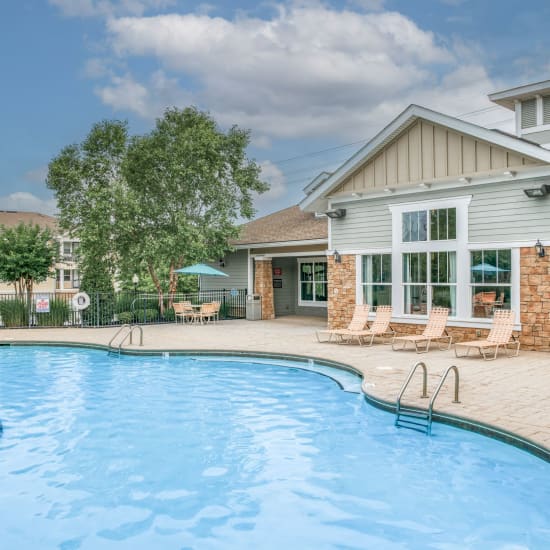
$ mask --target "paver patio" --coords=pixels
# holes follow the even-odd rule
[[[375,398],[394,402],[411,366],[417,361],[423,360],[429,369],[428,394],[432,394],[444,369],[455,364],[460,370],[460,404],[452,404],[453,379],[451,374],[436,403],[434,410],[464,418],[476,420],[517,434],[550,450],[550,354],[542,352],[521,352],[518,358],[499,357],[496,361],[487,362],[476,357],[456,359],[453,351],[440,351],[436,348],[427,354],[418,355],[412,351],[393,352],[390,346],[376,344],[371,348],[352,345],[320,344],[315,340],[315,331],[325,326],[325,320],[308,317],[283,317],[270,321],[227,321],[201,326],[174,324],[144,326],[144,347],[125,345],[126,348],[154,350],[221,350],[280,353],[332,360],[350,365],[362,372],[364,377],[363,388],[366,393]],[[0,332],[0,343],[18,341],[76,342],[106,345],[119,327],[108,328],[5,329]],[[421,376],[419,371],[407,392],[405,401],[426,407],[426,400],[420,400]]]

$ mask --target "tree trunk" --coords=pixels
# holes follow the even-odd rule
[[[147,265],[149,273],[156,288],[158,292],[159,308],[160,315],[163,316],[164,314],[164,309],[163,292],[161,284],[156,274],[154,267],[151,262],[148,262]]]
[[[170,265],[169,276],[169,301],[168,306],[169,308],[173,306],[174,299],[174,295],[177,290],[178,274],[174,272],[176,265],[182,265],[183,261],[183,257],[179,257],[175,262],[171,261]]]

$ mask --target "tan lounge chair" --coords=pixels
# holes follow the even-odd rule
[[[368,316],[370,309],[370,305],[366,304],[364,305],[356,305],[352,319],[346,329],[333,329],[317,331],[316,335],[319,342],[331,342],[333,337],[335,335],[337,340],[341,339],[341,335],[342,331],[357,331],[364,330],[368,322]],[[324,340],[321,339],[321,335],[328,335],[328,339]]]
[[[452,342],[452,336],[448,335],[446,328],[446,324],[449,312],[448,308],[443,308],[437,307],[431,309],[428,321],[422,335],[394,336],[392,343],[392,349],[395,351],[399,349],[405,349],[408,343],[413,343],[417,353],[424,353],[429,351],[430,345],[432,340],[447,340],[448,344],[443,348],[440,343],[439,350],[450,349]],[[395,345],[399,341],[403,342],[403,348],[396,348]]]
[[[341,338],[340,343],[351,343],[356,339],[360,345],[364,344],[366,340],[370,338],[367,345],[370,346],[374,343],[374,338],[378,336],[391,336],[395,335],[395,331],[391,328],[390,323],[393,310],[392,306],[378,306],[376,310],[376,316],[370,327],[368,329],[358,331],[345,329],[336,332]]]
[[[512,310],[495,310],[493,320],[493,324],[488,336],[485,340],[462,342],[455,344],[455,353],[456,357],[464,357],[468,356],[471,349],[475,347],[485,360],[495,360],[500,347],[503,347],[507,356],[512,357],[519,356],[520,341],[512,335],[515,315]],[[459,355],[458,350],[460,346],[467,348],[467,352],[463,355]],[[490,355],[486,352],[494,347],[494,354]],[[510,345],[514,346],[511,354],[507,353]]]
[[[186,319],[193,321],[195,313],[191,304],[188,300],[183,302],[177,302],[173,303],[173,307],[175,315],[176,323],[180,317],[185,323]]]

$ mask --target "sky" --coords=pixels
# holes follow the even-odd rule
[[[83,140],[95,122],[105,119],[128,120],[131,134],[146,134],[167,107],[193,105],[210,113],[224,130],[235,124],[252,132],[248,155],[261,165],[263,178],[271,184],[271,190],[255,200],[258,216],[298,203],[304,187],[321,171],[333,171],[412,102],[490,128],[512,131],[514,113],[489,102],[486,94],[527,83],[550,79],[549,36],[550,2],[543,0],[395,0],[290,1],[207,0],[203,3],[180,0],[4,0],[0,14],[1,75],[0,96],[0,209],[35,211],[55,215],[55,200],[45,183],[48,163],[63,147]]]

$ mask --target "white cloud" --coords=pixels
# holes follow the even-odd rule
[[[0,197],[0,205],[3,210],[12,210],[36,212],[52,215],[56,215],[57,207],[56,200],[52,198],[50,199],[42,199],[28,192],[17,192],[6,196]]]
[[[127,74],[121,77],[115,76],[111,77],[110,85],[96,88],[96,93],[104,103],[110,106],[115,110],[127,110],[132,111],[144,118],[151,119],[161,115],[166,107],[172,105],[186,105],[191,97],[178,87],[177,79],[169,78],[160,70],[152,74],[147,85],[135,81],[131,75]]]
[[[209,110],[222,125],[240,124],[263,136],[288,138],[328,135],[355,139],[373,135],[411,101],[452,114],[487,106],[485,95],[494,88],[484,68],[476,61],[471,49],[463,44],[444,43],[405,16],[395,12],[365,13],[335,9],[314,3],[304,5],[278,6],[278,12],[269,20],[240,15],[233,20],[198,14],[173,14],[150,17],[127,17],[108,20],[107,27],[113,50],[119,58],[129,62],[132,57],[148,57],[158,60],[165,83],[159,87],[158,79],[139,82],[129,73],[114,77],[108,85],[97,90],[103,101],[117,109],[128,109],[147,117],[172,103],[181,106],[191,103]],[[167,74],[177,75],[178,79],[168,78]]]
[[[260,210],[264,209],[278,199],[284,196],[287,192],[286,178],[282,171],[274,164],[269,159],[258,163],[261,168],[261,179],[269,184],[270,187],[268,191],[262,194],[257,196],[254,202],[256,208]]]
[[[129,15],[142,16],[147,10],[162,9],[174,5],[175,0],[49,0],[49,3],[60,10],[66,17],[87,17],[104,16],[108,17],[120,15]]]

